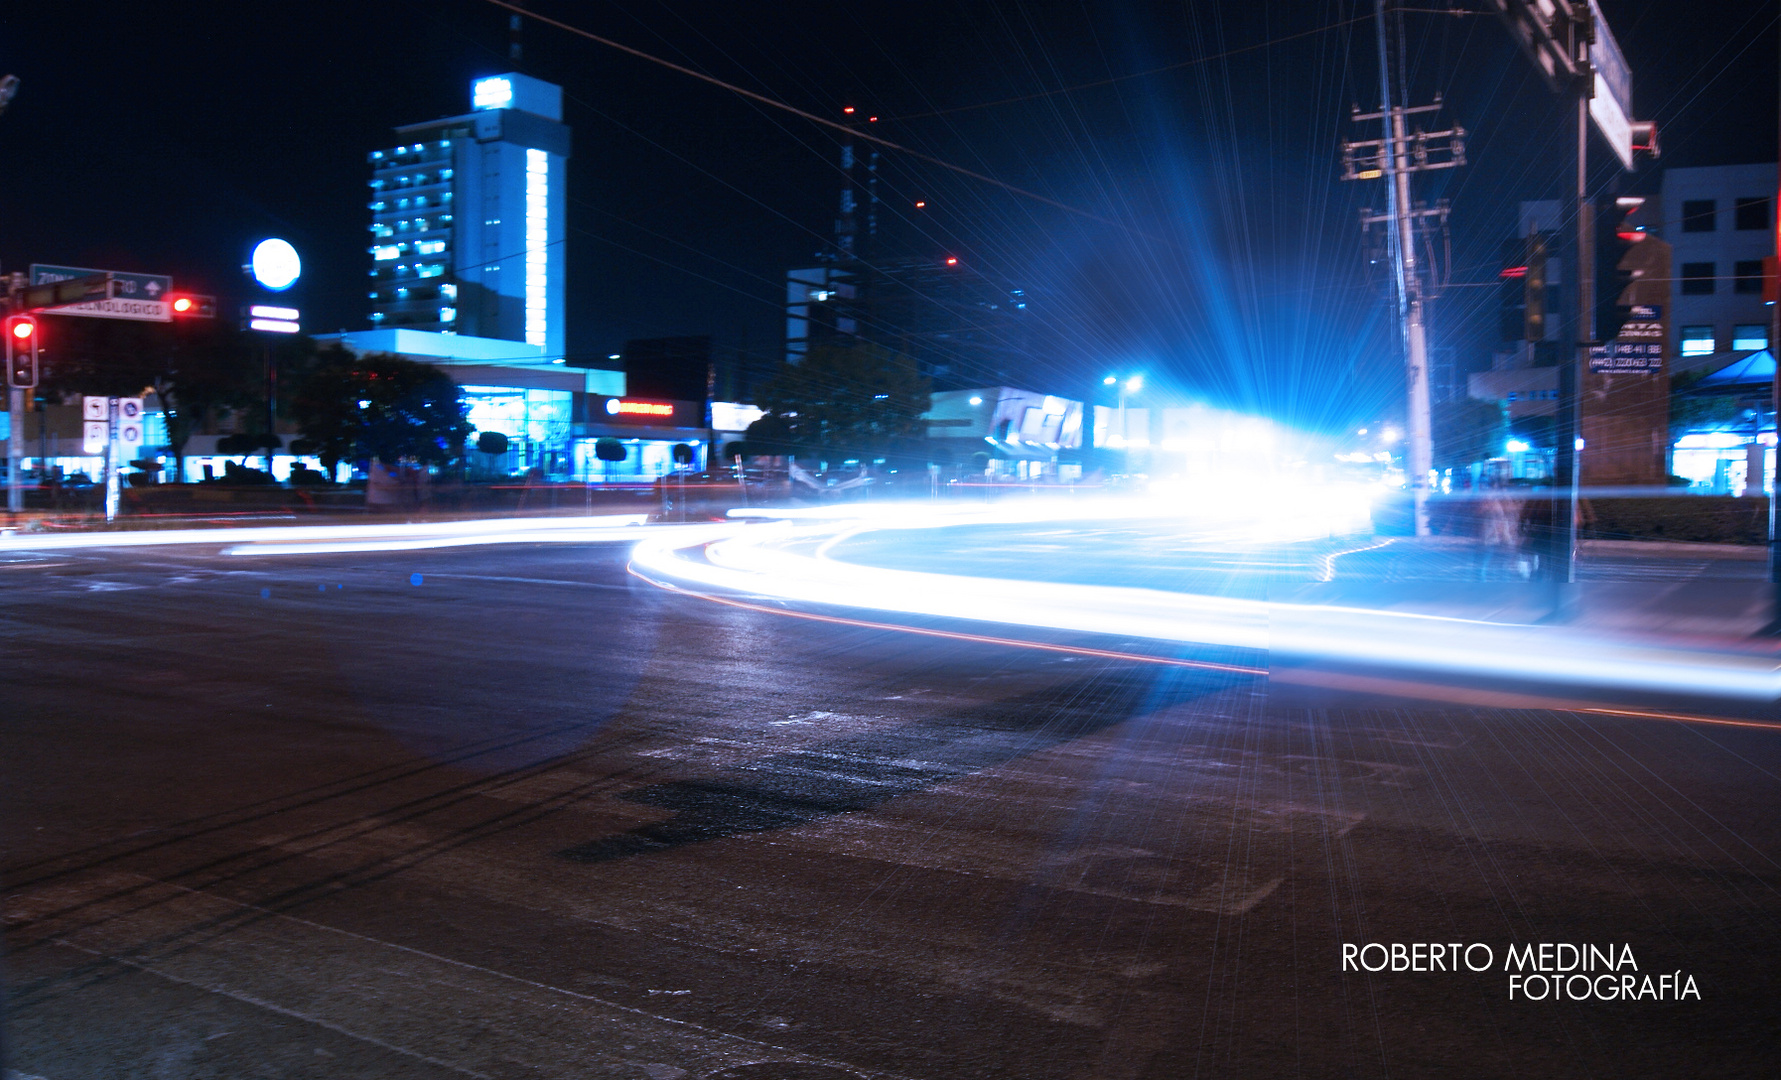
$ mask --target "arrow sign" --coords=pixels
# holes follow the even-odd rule
[[[109,274],[112,282],[111,298],[56,308],[54,314],[144,321],[171,322],[170,305],[162,298],[173,288],[170,276],[122,272],[34,263],[30,268],[32,286],[43,285]]]

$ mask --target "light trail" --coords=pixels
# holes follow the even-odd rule
[[[994,511],[919,517],[906,508],[902,514],[877,514],[878,521],[809,519],[767,525],[703,546],[702,560],[668,537],[642,543],[633,551],[632,564],[656,578],[690,582],[713,592],[765,596],[805,603],[1183,644],[1257,650],[1277,657],[1523,682],[1600,687],[1768,702],[1781,698],[1781,669],[1773,655],[1676,647],[1546,626],[1526,626],[1420,614],[1186,594],[1131,587],[1039,582],[890,569],[840,562],[827,541],[877,530],[904,530],[989,521]],[[1012,515],[1020,524],[1037,520],[1046,510],[1027,505]],[[1098,515],[1081,504],[1069,507],[1071,519]],[[1274,534],[1282,523],[1272,523],[1260,531]]]
[[[1079,656],[1260,676],[1270,674],[1265,668],[1092,648],[921,627],[778,608],[715,594],[696,591],[652,577],[638,570],[634,564],[626,568],[630,574],[650,584],[668,591],[750,611],[865,629],[884,630],[968,642],[1063,653]]]
[[[10,532],[0,536],[0,552],[185,545],[230,545],[229,554],[297,553],[301,551],[402,550],[410,548],[351,545],[453,546],[457,544],[482,543],[538,542],[571,537],[582,540],[630,538],[648,522],[646,513],[533,519],[496,518],[437,522],[310,526],[218,527],[199,529],[126,530],[52,534]],[[613,530],[629,530],[622,536],[608,534]]]

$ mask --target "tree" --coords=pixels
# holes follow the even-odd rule
[[[444,465],[462,457],[471,429],[460,389],[444,372],[434,366],[387,354],[357,355],[336,344],[318,352],[296,379],[290,407],[303,439],[292,444],[293,451],[318,455],[330,475],[340,461],[410,462],[423,465]]]
[[[848,458],[872,459],[926,433],[922,417],[929,407],[929,387],[908,356],[865,343],[850,346],[820,345],[812,348],[799,365],[786,367],[762,392],[758,402],[768,413],[744,435],[751,449],[764,453],[767,445],[778,441],[795,452],[811,452],[831,459]]]
[[[183,481],[185,448],[191,436],[202,428],[206,416],[219,409],[242,409],[260,398],[264,388],[263,362],[254,357],[254,342],[240,330],[219,325],[178,326],[166,367],[154,377],[153,385],[161,403],[169,444],[175,459],[174,475]],[[257,450],[277,435],[256,430]],[[263,409],[254,414],[263,419]]]
[[[239,329],[207,319],[165,327],[154,323],[53,315],[45,320],[44,379],[40,392],[46,399],[72,394],[132,397],[150,389],[159,397],[175,462],[174,477],[183,478],[184,447],[209,413],[218,408],[242,408],[264,400],[264,365],[259,343]],[[263,411],[246,413],[256,435],[265,435]],[[305,341],[280,343],[282,350],[307,349]]]

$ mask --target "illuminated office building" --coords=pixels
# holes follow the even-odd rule
[[[561,122],[561,88],[514,72],[475,80],[471,88],[471,113],[395,129],[403,144],[371,153],[371,321],[377,329],[410,329],[522,342],[538,349],[546,361],[564,356],[566,164],[570,151],[570,129]]]

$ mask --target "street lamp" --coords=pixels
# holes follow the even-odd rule
[[[1117,408],[1118,428],[1122,449],[1129,441],[1126,429],[1126,400],[1128,394],[1135,394],[1143,388],[1143,377],[1140,373],[1123,378],[1116,374],[1110,374],[1103,379],[1103,386],[1117,386]]]
[[[271,293],[282,293],[292,288],[301,276],[302,266],[299,254],[290,242],[281,238],[271,237],[260,240],[253,248],[249,262],[243,269],[260,288]],[[294,307],[256,303],[248,305],[246,328],[261,334],[294,334],[300,332],[300,310]],[[272,477],[277,439],[276,431],[277,373],[275,360],[269,342],[263,339],[262,343],[266,386],[266,473]]]

